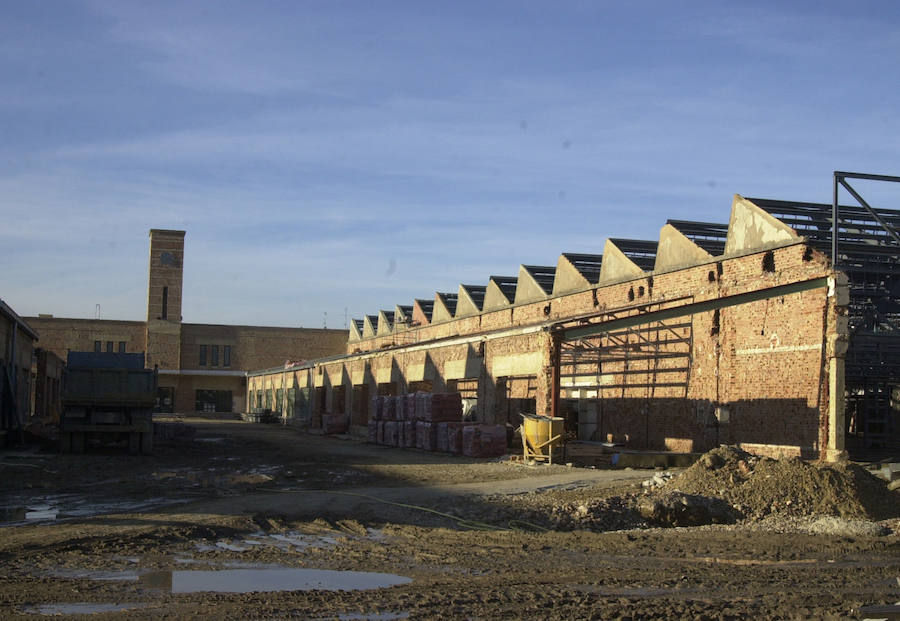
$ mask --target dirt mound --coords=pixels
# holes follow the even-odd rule
[[[678,492],[673,492],[660,496],[649,496],[638,502],[637,508],[639,513],[649,524],[666,527],[689,526],[696,526],[710,524],[732,524],[742,517],[727,501],[714,497],[686,494]]]
[[[797,458],[773,459],[755,456],[735,447],[723,446],[706,453],[690,468],[664,485],[661,489],[724,499],[748,517],[760,518],[772,514],[797,516],[827,515],[851,518],[880,520],[900,516],[900,494],[888,490],[885,483],[861,467],[853,464],[816,465]]]

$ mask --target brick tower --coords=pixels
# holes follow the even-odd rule
[[[156,366],[160,369],[178,370],[180,365],[184,239],[185,231],[156,229],[151,229],[149,233],[150,241],[148,289],[147,337],[146,366],[150,368]]]

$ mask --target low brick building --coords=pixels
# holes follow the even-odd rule
[[[482,422],[520,424],[520,412],[562,415],[572,438],[616,442],[633,449],[703,451],[723,443],[738,444],[754,452],[832,459],[844,453],[849,426],[844,416],[845,362],[858,298],[844,272],[836,270],[823,246],[758,206],[762,201],[735,196],[728,225],[669,220],[657,241],[608,239],[601,254],[562,254],[554,266],[520,265],[517,276],[491,276],[486,285],[460,285],[458,292],[438,292],[432,300],[418,300],[353,321],[344,356],[252,372],[248,381],[248,404],[273,409],[300,425],[318,425],[320,413],[346,413],[354,426],[367,424],[370,397],[425,391],[460,392],[470,416]],[[898,227],[900,212],[881,213]],[[897,257],[893,258],[893,278],[900,277]],[[885,385],[900,384],[900,377],[889,378]]]
[[[59,318],[48,315],[26,318],[39,337],[41,347],[65,359],[67,351],[93,351],[135,353],[146,352],[146,366],[160,370],[158,409],[162,412],[241,412],[246,402],[246,374],[248,370],[279,364],[288,359],[323,357],[343,351],[346,343],[346,332],[339,330],[182,323],[184,231],[153,229],[150,233],[147,321],[129,321]]]

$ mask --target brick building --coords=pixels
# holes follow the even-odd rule
[[[352,321],[345,355],[248,374],[248,404],[274,409],[301,425],[319,425],[320,413],[345,413],[356,426],[367,424],[370,397],[425,391],[460,392],[470,416],[479,421],[519,425],[521,413],[546,413],[564,417],[569,434],[583,440],[613,440],[633,449],[702,451],[721,444],[738,444],[754,452],[834,459],[846,450],[848,438],[861,437],[859,422],[845,418],[845,361],[850,350],[871,336],[886,353],[900,344],[900,247],[893,241],[900,226],[900,212],[880,210],[877,217],[888,222],[883,232],[864,222],[867,215],[846,207],[839,233],[844,237],[866,231],[865,245],[845,240],[841,256],[847,264],[859,253],[886,247],[881,280],[866,289],[852,270],[835,270],[826,245],[814,232],[832,206],[796,203],[792,206],[734,196],[729,223],[715,224],[671,220],[662,227],[658,241],[607,239],[602,254],[563,253],[554,266],[521,265],[516,276],[491,276],[486,285],[469,285]],[[895,410],[881,418],[879,442],[897,442],[900,430]],[[900,385],[900,371],[881,364],[881,395]],[[881,323],[873,329],[859,319],[871,310],[881,312]],[[875,307],[870,299],[883,289],[890,304]]]
[[[146,321],[129,321],[58,318],[48,315],[27,318],[28,323],[39,336],[41,347],[65,359],[67,351],[145,352],[146,366],[159,369],[159,412],[216,411],[221,412],[242,411],[246,400],[246,371],[282,363],[288,359],[318,358],[341,352],[346,346],[346,332],[338,330],[182,323],[184,231],[152,229],[150,233],[147,315]]]

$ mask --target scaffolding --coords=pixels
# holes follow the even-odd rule
[[[829,256],[834,266],[848,277],[850,299],[848,313],[850,337],[845,368],[847,449],[870,448],[900,449],[900,425],[896,411],[896,394],[900,385],[900,211],[873,207],[849,184],[848,178],[900,183],[900,177],[836,171],[834,175],[834,199],[832,204],[803,203],[754,198],[750,200],[806,238],[811,246]],[[838,200],[841,187],[860,204],[842,206]]]

